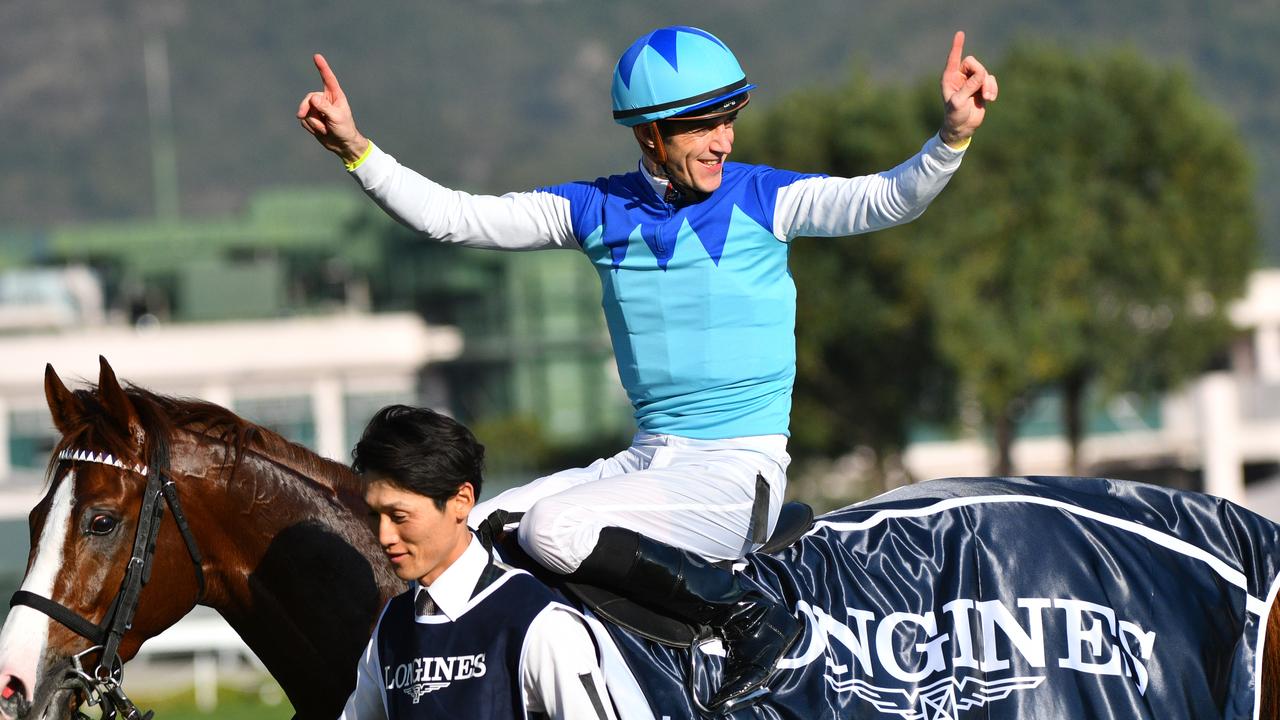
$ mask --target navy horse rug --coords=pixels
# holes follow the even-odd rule
[[[799,541],[773,555],[753,554],[737,566],[747,577],[794,608],[808,626],[769,684],[772,692],[763,702],[735,711],[730,718],[929,720],[1080,718],[1131,720],[1135,718],[1256,718],[1267,611],[1277,592],[1280,528],[1268,520],[1214,497],[1113,480],[1072,478],[974,479],[939,480],[906,487],[820,518]],[[692,651],[666,647],[588,615],[621,716],[626,720],[700,717],[695,697],[707,698],[718,684],[721,650],[713,640]]]

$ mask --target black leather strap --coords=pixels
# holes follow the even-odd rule
[[[198,586],[197,604],[204,599],[206,589],[206,582],[203,567],[202,557],[181,506],[173,479],[167,479],[162,485],[161,489],[168,504],[193,562]]]
[[[752,511],[749,532],[749,542],[758,545],[768,541],[769,533],[770,488],[762,474],[758,472],[756,480],[755,494]]]
[[[509,512],[505,510],[499,509],[494,511],[476,527],[475,534],[483,545],[491,554],[495,543],[504,531],[505,525],[519,522],[524,513],[520,512]]]
[[[60,604],[52,600],[28,591],[18,590],[11,597],[9,604],[10,608],[22,605],[27,606],[39,611],[57,621],[79,635],[88,639],[95,644],[102,644],[105,631],[104,628],[94,624],[72,612]]]
[[[119,604],[118,612],[107,619],[103,656],[104,664],[116,662],[118,649],[124,635],[132,624],[143,587],[149,580],[158,532],[165,505],[161,502],[162,470],[166,465],[152,464],[149,469],[132,552],[118,596]]]

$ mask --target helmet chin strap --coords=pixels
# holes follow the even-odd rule
[[[667,150],[656,120],[635,128],[637,137],[644,151],[656,165],[666,173]]]
[[[678,196],[696,201],[703,199],[705,194],[694,189],[675,183],[667,166],[668,159],[666,146],[656,121],[633,127],[634,133],[646,158],[653,163],[654,167],[661,172],[654,174],[666,180]],[[672,200],[669,193],[667,200]]]

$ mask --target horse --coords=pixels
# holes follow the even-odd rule
[[[0,718],[62,718],[97,691],[118,694],[119,662],[133,657],[143,642],[178,621],[198,603],[216,609],[255,652],[281,686],[299,717],[337,717],[355,682],[354,667],[383,604],[405,587],[389,568],[368,523],[361,482],[347,466],[324,459],[213,404],[164,397],[139,388],[123,389],[104,358],[96,390],[69,391],[51,367],[46,368],[45,393],[55,428],[62,434],[49,467],[61,470],[30,515],[31,550],[22,589],[66,609],[58,615],[83,618],[79,632],[49,618],[45,610],[15,605],[0,636]],[[150,582],[134,591],[132,620],[116,640],[118,657],[103,658],[104,632],[128,588],[127,571],[142,564],[148,554]],[[163,472],[168,494],[183,501],[159,518],[163,493],[147,492],[147,466]],[[134,547],[144,524],[154,529],[154,552]]]
[[[751,581],[789,602],[806,621],[806,631],[770,683],[774,694],[730,717],[799,718],[803,717],[914,718],[1102,716],[1094,702],[1113,694],[1120,717],[1279,717],[1280,615],[1275,602],[1277,528],[1236,507],[1159,489],[1094,482],[1106,493],[1124,496],[1110,516],[1062,502],[1081,481],[1032,483],[979,478],[965,482],[989,495],[976,499],[958,483],[934,481],[820,517],[797,543],[749,556],[737,566]],[[81,702],[101,702],[109,715],[143,718],[124,693],[121,666],[144,642],[202,603],[221,613],[269,668],[300,717],[335,717],[354,684],[356,662],[384,603],[405,587],[389,570],[368,525],[360,481],[345,466],[322,458],[217,406],[121,386],[104,359],[96,388],[71,391],[46,367],[45,394],[60,439],[51,458],[47,493],[30,515],[32,551],[17,604],[0,634],[0,720],[70,717]],[[1086,525],[1156,543],[1107,555],[1076,557],[1083,578],[1132,554],[1150,581],[1190,602],[1188,609],[1162,610],[1153,591],[1120,601],[1127,587],[1087,588],[1088,601],[1077,598],[1070,575],[1037,575],[1027,589],[998,589],[967,599],[932,581],[911,589],[930,566],[954,566],[994,587],[1009,570],[997,551],[984,556],[985,569],[947,544],[992,542],[976,534],[978,503],[1011,510],[994,518],[1004,537],[1025,546],[1022,563],[1052,555],[1058,541]],[[620,717],[694,717],[718,670],[715,642],[683,650],[645,629],[607,623],[587,609]],[[1218,654],[1188,644],[1179,627],[1222,615],[1209,633],[1227,646]],[[1202,537],[1255,562],[1258,572],[1234,566],[1184,538]],[[945,550],[941,559],[910,556],[921,546],[906,539],[913,525]],[[1185,705],[1161,715],[1146,706],[1164,691]],[[1145,607],[1173,616],[1155,631],[1138,611]],[[1066,632],[1067,649],[1045,653],[1045,638]],[[1184,504],[1207,508],[1187,515],[1162,516],[1163,509]],[[870,611],[868,595],[889,599],[888,610]],[[515,563],[519,555],[508,536],[497,543]],[[1209,569],[1193,576],[1184,566]]]

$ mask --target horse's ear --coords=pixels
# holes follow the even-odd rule
[[[144,438],[141,421],[137,412],[127,395],[119,383],[115,374],[105,357],[100,356],[100,374],[98,388],[99,397],[110,417],[127,428],[137,447],[141,449]]]
[[[46,364],[44,386],[46,399],[55,428],[64,435],[69,434],[74,428],[83,414],[83,408],[80,402],[72,392],[64,385],[51,364]]]

